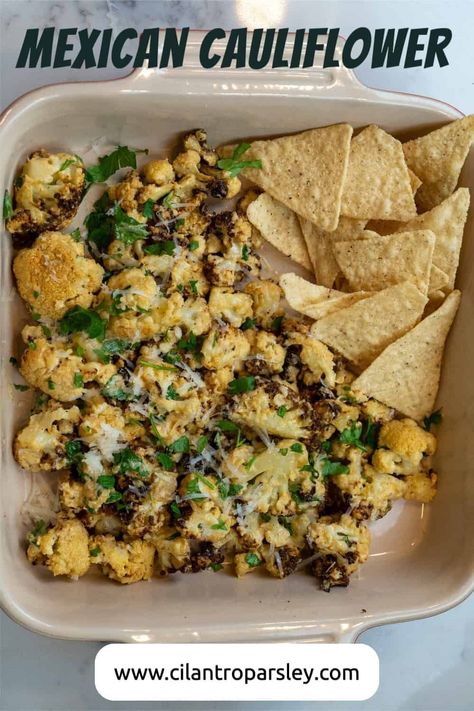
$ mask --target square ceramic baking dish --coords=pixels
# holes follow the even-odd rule
[[[444,413],[436,465],[441,473],[438,498],[429,507],[407,502],[395,505],[390,515],[374,525],[371,558],[347,589],[335,589],[329,594],[319,591],[314,577],[300,573],[281,581],[255,574],[242,581],[224,573],[205,573],[194,576],[176,575],[131,586],[113,584],[99,576],[87,576],[76,583],[55,578],[27,563],[23,547],[24,528],[18,514],[29,486],[29,477],[17,467],[11,453],[12,436],[29,408],[18,404],[18,393],[11,395],[13,371],[6,365],[26,315],[12,289],[10,238],[2,235],[1,337],[2,367],[2,468],[0,499],[2,530],[0,556],[1,602],[9,616],[37,632],[61,638],[126,641],[323,641],[352,640],[367,627],[437,614],[462,601],[474,587],[474,438],[472,434],[474,419],[474,333],[471,325],[474,303],[474,228],[472,216],[466,230],[459,280],[464,298],[448,343],[439,401]],[[110,143],[149,148],[152,155],[174,149],[179,133],[199,126],[207,128],[212,145],[230,140],[286,133],[337,122],[350,122],[355,128],[374,122],[401,137],[414,136],[461,115],[455,109],[433,100],[366,89],[346,70],[202,70],[197,63],[200,34],[195,32],[188,47],[186,68],[175,70],[140,69],[125,79],[106,82],[56,85],[32,92],[9,107],[0,119],[0,142],[3,156],[0,168],[0,194],[11,185],[16,167],[32,150],[40,147],[78,152],[100,136]],[[471,153],[460,183],[474,187],[474,157]]]

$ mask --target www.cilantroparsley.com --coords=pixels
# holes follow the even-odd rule
[[[127,28],[114,35],[112,30],[47,27],[41,31],[33,28],[26,31],[16,65],[17,68],[104,68],[112,64],[115,68],[138,67],[182,67],[185,61],[190,28],[148,28],[140,32],[134,28]],[[339,60],[335,57],[339,28],[322,28],[300,29],[291,34],[287,28],[248,31],[245,27],[226,31],[220,28],[214,28],[203,35],[199,48],[199,61],[203,68],[248,68],[256,70],[267,67],[310,68],[322,56],[322,61],[317,63],[325,68],[339,66]],[[349,34],[342,49],[342,65],[352,69],[369,60],[372,68],[401,66],[405,68],[443,66],[449,65],[445,50],[453,37],[450,28],[385,28],[372,31],[365,27],[358,27]]]

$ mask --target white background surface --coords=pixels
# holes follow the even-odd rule
[[[442,69],[360,69],[357,75],[368,86],[431,96],[448,102],[466,113],[474,113],[474,56],[472,30],[474,26],[474,2],[470,0],[370,0],[215,0],[66,0],[0,0],[0,103],[2,109],[15,98],[34,87],[59,81],[106,78],[121,75],[118,70],[18,70],[14,67],[24,33],[28,27],[104,27],[189,26],[196,28],[223,27],[340,27],[343,37],[356,27],[450,27],[454,38],[447,50],[450,65]],[[205,709],[245,709],[302,711],[306,709],[396,711],[472,711],[474,707],[474,596],[457,608],[436,618],[369,630],[359,640],[373,646],[379,654],[381,665],[381,688],[372,700],[362,703],[216,703],[112,703],[99,698],[93,686],[93,661],[100,644],[49,640],[22,629],[0,613],[1,686],[0,711],[92,711],[111,708],[177,710],[182,708]]]

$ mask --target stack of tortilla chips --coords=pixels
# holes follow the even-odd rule
[[[461,298],[454,287],[469,204],[469,189],[457,187],[460,173],[474,138],[474,116],[469,116],[404,144],[377,126],[371,124],[354,135],[350,124],[337,124],[275,139],[252,142],[245,158],[261,160],[262,169],[246,168],[242,174],[264,191],[247,207],[248,218],[268,242],[314,276],[315,283],[293,273],[282,274],[280,282],[290,307],[314,320],[312,335],[346,358],[358,375],[352,387],[419,421],[433,410],[439,384],[443,348]]]

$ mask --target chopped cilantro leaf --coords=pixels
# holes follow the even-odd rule
[[[239,431],[239,427],[233,422],[229,420],[219,420],[216,424],[216,425],[221,431],[228,432],[237,432]]]
[[[27,343],[29,349],[32,350],[36,350],[37,346],[36,342],[33,340],[28,340]]]
[[[80,372],[76,372],[75,371],[73,380],[74,386],[78,388],[82,388],[84,384],[83,376]]]
[[[100,348],[94,351],[97,356],[102,363],[107,364],[110,362],[110,356],[120,354],[131,347],[130,343],[122,339],[108,339],[103,341]],[[85,355],[82,348],[82,355]]]
[[[188,283],[190,284],[191,292],[194,295],[198,295],[198,290],[197,286],[198,282],[197,280],[192,280]]]
[[[165,371],[176,372],[177,368],[170,365],[163,365],[158,363],[150,362],[152,361],[139,360],[139,365],[152,368],[158,371]]]
[[[97,477],[97,482],[102,488],[107,489],[114,489],[115,485],[115,476],[111,475],[102,475]]]
[[[223,480],[218,483],[218,489],[220,497],[223,499],[236,496],[242,489],[243,487],[242,485],[228,482],[228,481]]]
[[[92,557],[96,557],[100,554],[101,550],[100,547],[96,547],[90,550],[90,554]]]
[[[283,316],[279,316],[274,319],[273,320],[271,324],[271,330],[276,333],[279,333],[281,329],[283,320]]]
[[[120,375],[116,374],[111,376],[101,391],[101,394],[106,397],[120,401],[127,401],[132,399],[132,395],[121,387],[121,380]]]
[[[121,500],[122,499],[122,495],[121,493],[116,491],[112,491],[108,498],[106,502],[106,504],[110,504],[115,503]]]
[[[189,243],[189,247],[190,251],[195,251],[199,246],[199,241],[195,240],[193,240]]]
[[[256,386],[256,381],[255,376],[241,376],[231,381],[228,386],[229,392],[233,395],[240,393],[248,392],[254,390]]]
[[[240,157],[250,148],[250,144],[246,143],[240,143],[234,150],[231,157],[218,160],[217,165],[218,168],[227,172],[230,177],[236,177],[245,167],[262,169],[262,165],[261,160],[239,161]]]
[[[129,447],[114,453],[113,458],[114,464],[118,466],[120,473],[125,475],[131,472],[137,473],[141,476],[148,476],[148,472],[141,457],[134,452]]]
[[[80,462],[83,456],[82,443],[80,440],[69,440],[65,445],[65,452],[67,460],[71,464],[76,464]]]
[[[28,542],[33,544],[37,544],[39,537],[43,535],[47,532],[47,525],[44,520],[41,519],[36,522],[34,527],[28,535]]]
[[[24,392],[29,390],[29,386],[28,385],[20,384],[14,384],[14,386],[17,391]]]
[[[77,228],[71,232],[70,235],[72,239],[76,242],[80,242],[81,240],[81,233],[79,228]]]
[[[97,165],[89,167],[86,171],[86,180],[90,183],[99,183],[104,182],[118,170],[125,167],[130,167],[135,169],[137,167],[136,158],[137,153],[143,152],[148,153],[148,150],[134,150],[130,149],[126,146],[119,146],[114,151],[100,158]]]
[[[227,527],[225,523],[222,519],[219,519],[218,523],[211,525],[211,529],[216,530],[227,530]]]
[[[166,394],[166,399],[171,400],[177,401],[178,400],[182,400],[182,398],[178,393],[175,388],[173,384],[172,384],[167,387]]]
[[[255,462],[256,460],[256,456],[253,456],[245,463],[244,468],[247,470],[245,471],[249,471]]]
[[[160,256],[165,254],[171,256],[173,256],[175,252],[176,246],[175,242],[172,240],[164,240],[144,247],[144,252],[147,254]]]
[[[336,476],[334,475],[349,474],[349,467],[339,462],[333,462],[328,459],[323,461],[322,469],[322,473],[323,477]]]
[[[285,417],[287,410],[286,406],[280,406],[277,410],[277,415],[281,418]]]
[[[241,252],[241,256],[244,261],[248,261],[249,257],[249,249],[247,245],[244,245],[242,248]]]
[[[181,517],[182,513],[181,510],[176,502],[172,502],[170,505],[170,509],[174,517],[177,518]]]
[[[55,390],[56,386],[54,381],[50,378],[47,381],[48,389],[53,390]]]
[[[440,408],[424,418],[423,422],[425,431],[430,431],[432,425],[437,425],[441,423],[442,419],[442,412],[441,408]]]
[[[352,422],[350,427],[345,429],[340,433],[339,438],[339,442],[353,446],[354,446],[363,451],[367,451],[367,447],[363,443],[361,440],[362,428],[362,424],[358,424],[354,422]]]
[[[208,443],[208,438],[203,435],[198,438],[196,445],[196,451],[200,454],[203,452],[206,447]]]
[[[13,211],[12,200],[9,191],[5,190],[4,194],[3,203],[3,216],[4,220],[9,219],[13,215]]]
[[[126,245],[130,245],[139,240],[143,240],[147,238],[149,233],[145,224],[139,222],[122,210],[122,208],[117,204],[114,209],[114,216],[115,220],[114,229],[115,237]]]
[[[175,205],[174,203],[175,195],[173,191],[172,191],[166,195],[165,196],[162,201],[162,205],[167,209],[174,209]]]
[[[298,453],[302,453],[303,451],[303,447],[301,443],[295,443],[290,446],[290,450],[293,452]]]
[[[175,467],[173,460],[167,453],[163,452],[158,452],[156,457],[161,466],[167,471],[172,471]]]
[[[86,309],[77,305],[70,309],[66,313],[59,322],[59,331],[61,335],[68,335],[72,333],[83,332],[87,333],[90,338],[95,338],[99,340],[103,340],[105,336],[106,322],[100,318],[96,311],[90,309]]]
[[[255,327],[256,323],[256,319],[254,319],[247,317],[244,321],[240,327],[240,329],[244,331]]]
[[[262,562],[261,558],[256,554],[252,552],[246,553],[245,560],[248,566],[252,568],[259,566]]]
[[[220,563],[211,563],[211,565],[210,566],[213,571],[216,572],[220,571],[223,567],[224,566]]]
[[[153,219],[154,215],[153,207],[154,203],[154,201],[150,199],[149,199],[144,203],[143,210],[143,216],[148,219]]]
[[[187,436],[182,436],[174,441],[168,448],[170,452],[175,453],[188,453],[190,449],[190,445],[189,440]]]
[[[43,334],[46,338],[50,338],[52,334],[51,331],[46,325],[42,324],[41,325],[41,329],[43,333]]]

